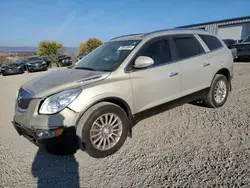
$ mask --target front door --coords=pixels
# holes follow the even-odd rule
[[[146,56],[150,57],[154,60],[154,64],[152,66],[145,69],[134,69],[129,73],[131,78],[131,82],[133,90],[134,100],[134,105],[135,113],[137,113],[167,102],[177,98],[180,96],[180,70],[178,64],[172,61],[172,53],[170,47],[169,40],[166,38],[160,38],[162,39],[155,40],[145,45],[142,49],[137,56]]]

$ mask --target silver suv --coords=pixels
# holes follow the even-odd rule
[[[142,34],[134,34],[113,38],[87,55],[76,65],[70,68],[62,68],[34,79],[22,85],[17,94],[13,124],[19,134],[25,137],[38,146],[44,146],[49,153],[60,154],[75,153],[79,148],[85,151],[91,156],[97,158],[105,157],[114,153],[122,146],[128,136],[132,137],[132,127],[140,120],[153,114],[160,109],[166,110],[172,102],[178,104],[178,101],[190,102],[198,100],[203,102],[208,107],[215,108],[220,107],[226,102],[231,86],[231,81],[233,74],[233,60],[232,53],[223,42],[214,35],[203,30],[189,29],[172,29]]]

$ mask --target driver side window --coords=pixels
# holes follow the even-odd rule
[[[153,59],[154,61],[154,62],[153,66],[157,66],[159,65],[168,63],[172,61],[172,57],[170,47],[169,41],[166,39],[162,39],[155,41],[151,43],[139,53],[139,56],[147,56]]]

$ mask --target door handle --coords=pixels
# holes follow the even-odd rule
[[[169,77],[173,77],[178,75],[180,73],[176,72],[171,72],[169,76]]]
[[[204,63],[203,66],[204,67],[210,66],[210,63]]]

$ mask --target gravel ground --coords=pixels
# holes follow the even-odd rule
[[[233,83],[233,90],[227,102],[221,109],[210,109],[189,104],[180,106],[142,121],[133,128],[133,139],[128,138],[123,147],[115,154],[103,159],[96,159],[89,157],[86,153],[79,151],[73,156],[60,157],[51,155],[37,149],[38,148],[22,137],[18,136],[11,123],[16,92],[20,85],[26,81],[44,73],[42,72],[4,77],[0,76],[0,129],[0,187],[97,187],[189,187],[250,187],[250,138],[249,134],[250,98],[250,65],[239,64],[235,66],[235,73]]]

